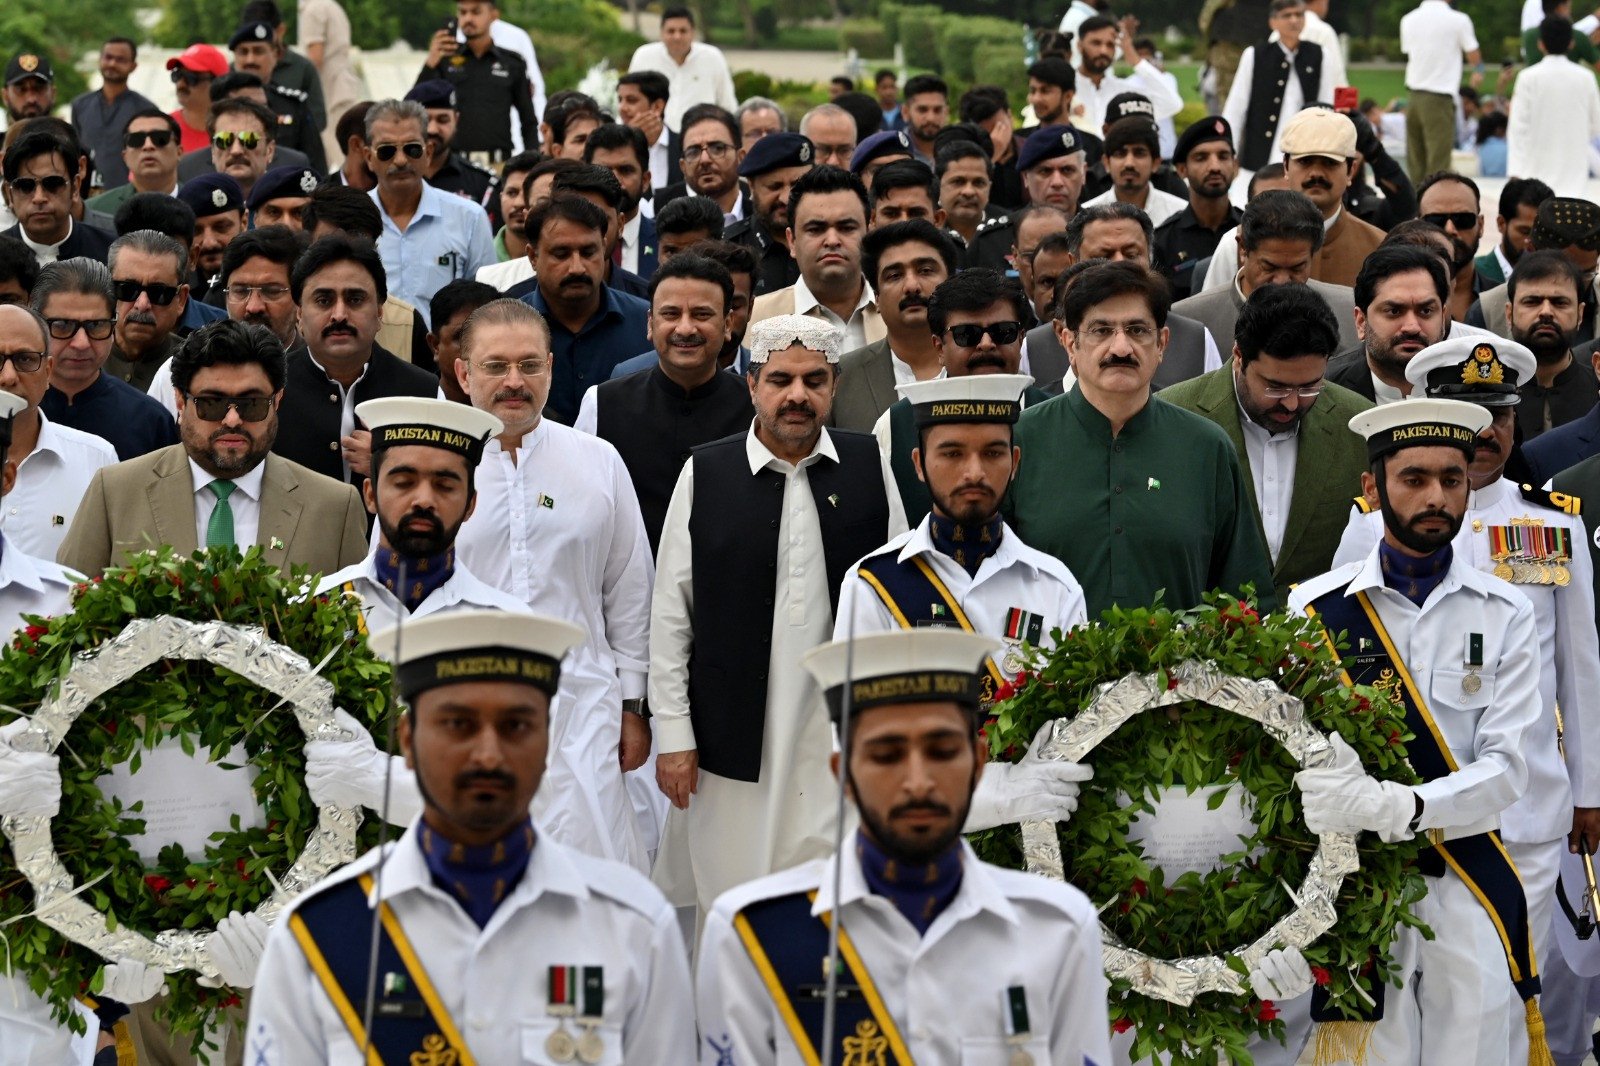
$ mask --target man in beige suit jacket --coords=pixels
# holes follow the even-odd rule
[[[212,540],[239,546],[262,545],[265,560],[284,569],[297,564],[326,575],[362,559],[367,551],[366,511],[355,488],[270,453],[285,370],[282,344],[263,328],[225,319],[196,332],[173,358],[171,372],[180,407],[178,420],[182,443],[101,469],[93,477],[56,559],[82,574],[93,575],[123,561],[124,555],[168,544],[185,556]]]

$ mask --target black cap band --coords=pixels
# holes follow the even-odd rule
[[[981,690],[979,675],[973,672],[958,672],[939,670],[923,670],[858,680],[850,682],[852,713],[880,706],[924,702],[952,702],[975,709],[980,704]],[[825,694],[831,719],[836,723],[841,721],[845,686],[830,688]]]
[[[406,446],[425,446],[451,451],[461,455],[475,466],[481,458],[487,439],[479,439],[458,431],[430,424],[391,424],[372,428],[371,447],[373,451]]]
[[[1403,448],[1440,446],[1455,447],[1465,452],[1470,460],[1475,451],[1477,436],[1472,431],[1461,426],[1443,422],[1427,422],[1403,425],[1377,433],[1368,438],[1369,459],[1376,459]]]
[[[932,402],[912,405],[916,427],[948,423],[997,423],[1014,424],[1018,421],[1022,408],[1020,401],[967,400],[941,400]]]
[[[554,697],[558,689],[560,674],[560,660],[521,649],[500,647],[484,647],[439,654],[406,662],[396,668],[395,675],[401,696],[408,699],[433,688],[466,682],[505,681],[528,684]]]

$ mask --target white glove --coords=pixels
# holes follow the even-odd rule
[[[336,723],[351,735],[348,739],[308,741],[305,745],[306,765],[305,784],[314,803],[323,806],[381,808],[384,778],[390,757],[379,750],[369,732],[343,709],[335,708],[334,715]]]
[[[246,915],[232,910],[228,916],[220,921],[215,931],[206,940],[206,951],[223,984],[235,988],[248,988],[252,986],[264,950],[268,929],[266,922],[253,913]]]
[[[966,833],[1027,821],[1066,822],[1077,807],[1080,783],[1093,778],[1093,767],[1077,762],[1041,758],[1039,752],[1051,730],[1048,724],[1041,728],[1023,759],[1014,764],[992,763],[986,765],[973,796],[964,829]]]
[[[1329,738],[1335,754],[1335,762],[1327,768],[1300,770],[1294,778],[1301,792],[1306,824],[1314,833],[1375,831],[1386,844],[1400,842],[1415,835],[1411,825],[1417,814],[1416,792],[1399,782],[1377,780],[1365,773],[1353,749],[1336,733]]]
[[[1250,987],[1256,996],[1263,1000],[1284,1001],[1300,997],[1312,989],[1314,982],[1310,968],[1299,949],[1288,947],[1270,951],[1249,974]]]
[[[147,1001],[162,992],[166,975],[160,970],[136,961],[124,959],[107,965],[103,969],[103,980],[100,994],[104,997],[129,1006]]]
[[[54,754],[19,751],[10,743],[31,725],[28,719],[20,718],[0,728],[0,816],[21,817],[54,817],[59,811],[61,792],[58,757]]]

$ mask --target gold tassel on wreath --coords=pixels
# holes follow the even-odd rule
[[[1333,1021],[1318,1023],[1313,1058],[1314,1066],[1332,1066],[1337,1063],[1348,1063],[1352,1066],[1364,1066],[1376,1023],[1359,1021]]]
[[[1547,1043],[1546,1028],[1538,1003],[1538,996],[1528,998],[1525,1004],[1526,1027],[1529,1039],[1529,1066],[1554,1066],[1554,1060]]]

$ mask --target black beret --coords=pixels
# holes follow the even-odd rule
[[[416,84],[404,97],[405,101],[417,102],[427,109],[457,109],[457,101],[454,86],[446,80],[436,78]]]
[[[235,32],[229,40],[229,49],[237,49],[242,43],[253,42],[269,42],[274,40],[275,34],[275,27],[266,21],[254,21],[242,24]]]
[[[236,180],[224,173],[214,172],[197,177],[187,182],[179,189],[178,198],[190,206],[197,218],[207,217],[231,210],[242,210],[245,205],[243,193]]]
[[[814,147],[810,139],[798,133],[788,132],[775,132],[763,136],[747,150],[745,158],[738,168],[738,175],[744,177],[756,177],[776,169],[811,165],[814,161]]]
[[[317,174],[310,169],[293,166],[283,166],[267,170],[255,183],[247,202],[248,208],[253,212],[268,201],[282,197],[309,197],[319,184]]]
[[[1173,164],[1185,161],[1189,153],[1202,144],[1214,141],[1225,141],[1231,145],[1234,141],[1231,126],[1226,119],[1220,116],[1212,115],[1201,119],[1188,126],[1177,139],[1172,157]]]
[[[1018,154],[1017,167],[1019,172],[1025,171],[1047,160],[1061,157],[1084,151],[1085,143],[1078,131],[1068,125],[1052,125],[1039,128],[1029,135]]]
[[[896,155],[912,156],[912,148],[909,136],[904,130],[876,132],[859,143],[850,161],[850,170],[859,175],[866,165],[882,157]]]

